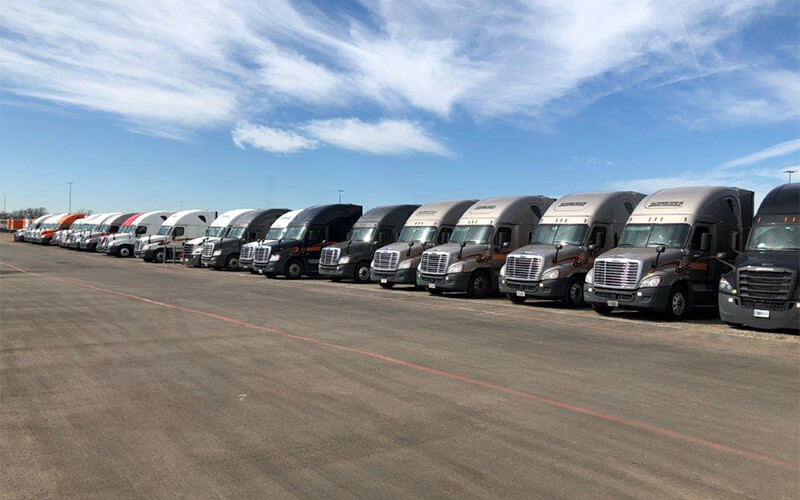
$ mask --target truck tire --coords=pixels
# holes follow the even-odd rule
[[[301,261],[297,259],[293,259],[286,263],[285,268],[285,276],[290,279],[299,279],[304,274],[303,265]]]
[[[123,245],[119,247],[116,249],[115,254],[116,257],[125,258],[130,257],[132,254],[132,248],[128,245]]]
[[[525,302],[526,301],[526,297],[516,296],[518,295],[512,294],[507,294],[507,298],[513,303],[517,304],[521,304]]]
[[[664,313],[665,318],[671,321],[675,321],[680,320],[686,317],[690,309],[689,298],[685,288],[677,283],[672,288],[668,297]]]
[[[256,269],[252,268],[249,268],[249,272],[252,274],[256,274],[255,275],[259,274],[259,273]]]
[[[386,282],[388,283],[379,283],[380,288],[389,289],[393,288],[395,284],[394,283],[390,283]]]
[[[370,283],[370,268],[369,263],[361,262],[356,265],[354,273],[354,281],[359,284]]]
[[[156,263],[165,263],[166,259],[166,251],[163,249],[154,252],[152,261]]]
[[[491,288],[490,280],[488,273],[481,271],[474,271],[470,277],[467,288],[467,295],[471,298],[484,298],[489,295]]]
[[[606,305],[598,304],[592,304],[592,309],[596,312],[601,315],[606,316],[611,314],[614,308]]]
[[[578,276],[573,276],[568,281],[565,294],[561,301],[564,306],[571,308],[576,308],[581,306],[584,304],[583,279]]]
[[[229,271],[233,271],[238,269],[239,265],[239,254],[231,254],[226,258],[225,265],[225,270]]]

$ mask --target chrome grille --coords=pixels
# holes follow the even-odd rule
[[[213,243],[208,243],[208,242],[203,244],[202,251],[202,256],[208,258],[212,257],[213,255],[215,244]]]
[[[419,267],[420,273],[431,274],[446,274],[449,258],[449,254],[441,252],[427,251],[422,254],[421,262]]]
[[[269,261],[271,250],[271,246],[261,246],[257,248],[256,247],[254,261],[257,263],[266,263]]]
[[[183,248],[184,257],[185,256],[189,257],[188,256],[192,255],[195,245],[187,242],[188,243],[184,243]]]
[[[144,245],[144,241],[140,239],[136,241],[135,246],[135,251],[140,251],[141,249]]]
[[[243,245],[240,255],[240,261],[252,261],[254,257],[255,251],[255,245]]]
[[[320,265],[330,266],[334,266],[338,263],[340,252],[339,248],[326,247],[322,249],[320,259]]]
[[[375,252],[373,263],[373,268],[382,271],[396,271],[399,261],[399,251],[380,250]]]
[[[511,255],[506,258],[506,277],[510,279],[533,281],[538,281],[541,275],[543,264],[543,258],[539,256],[521,254],[517,255]]]
[[[777,270],[755,269],[750,267],[746,267],[738,270],[738,275],[739,293],[741,297],[756,299],[776,300],[785,301],[790,299],[795,283],[795,273],[789,270],[775,269]]]
[[[633,289],[637,286],[641,269],[641,262],[636,260],[626,259],[598,259],[594,265],[594,284],[599,287],[603,287],[623,289]]]

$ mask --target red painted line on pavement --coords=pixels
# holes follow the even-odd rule
[[[800,470],[800,462],[793,462],[768,456],[698,437],[685,434],[639,421],[600,412],[589,408],[571,404],[532,393],[492,383],[440,369],[418,364],[367,350],[329,342],[247,322],[225,316],[163,302],[132,294],[99,287],[76,280],[44,275],[23,269],[11,264],[4,264],[20,272],[42,278],[71,284],[92,290],[122,297],[178,311],[195,314],[244,327],[269,333],[282,337],[324,347],[352,353],[422,372],[480,387],[576,413],[593,417],[600,420],[633,428],[687,443],[702,446],[713,450],[790,470]]]

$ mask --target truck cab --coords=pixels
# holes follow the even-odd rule
[[[583,292],[584,278],[597,256],[616,246],[626,222],[638,203],[644,198],[644,194],[627,191],[612,192],[594,192],[570,194],[559,199],[546,210],[535,231],[531,243],[510,253],[500,272],[500,292],[506,295],[513,303],[522,303],[528,298],[557,300],[567,307],[578,307],[584,303]]]
[[[396,242],[382,247],[376,251],[370,266],[370,278],[384,288],[390,289],[396,284],[416,285],[416,270],[424,251],[437,245],[447,243],[457,222],[467,209],[478,201],[477,200],[452,200],[440,201],[422,205],[411,214],[400,232]]]
[[[718,300],[720,317],[727,324],[767,330],[781,329],[800,330],[800,287],[798,278],[800,274],[800,183],[780,185],[767,194],[759,208],[744,251],[737,256],[727,272],[720,279]],[[730,256],[723,252],[716,257],[723,263]]]
[[[204,266],[220,270],[224,269],[231,271],[239,269],[239,259],[243,245],[260,240],[265,237],[270,228],[276,220],[289,211],[288,209],[269,209],[267,210],[254,210],[238,217],[234,222],[224,237],[208,239],[202,246],[202,262]]]
[[[74,228],[79,227],[82,223],[84,219],[83,214],[76,214],[77,218],[67,227],[58,230],[54,232],[50,241],[50,246],[60,246],[63,240]]]
[[[80,249],[91,252],[96,251],[99,244],[103,237],[117,233],[125,220],[129,219],[134,213],[116,213],[108,217],[98,226],[96,230],[84,235],[80,243]]]
[[[206,241],[219,239],[225,236],[230,229],[237,218],[242,216],[255,210],[256,209],[237,209],[224,212],[217,217],[205,231],[203,235],[185,242],[183,246],[183,254],[182,263],[187,266],[194,267],[200,267],[202,264],[202,253],[203,245]]]
[[[174,258],[182,249],[185,242],[203,235],[213,219],[217,217],[217,212],[206,210],[185,210],[173,214],[164,221],[155,234],[138,238],[134,247],[134,255],[148,262],[164,263],[168,259]]]
[[[334,281],[339,281],[343,279],[352,279],[358,283],[366,283],[370,281],[370,264],[373,259],[376,249],[395,242],[408,218],[420,205],[394,205],[374,208],[362,215],[354,225],[347,237],[347,241],[338,243],[325,247],[321,253],[319,268],[319,274],[330,278]]]
[[[240,268],[249,270],[252,274],[257,274],[260,272],[254,266],[254,260],[257,249],[261,246],[265,246],[282,238],[285,232],[287,227],[302,210],[294,210],[285,213],[276,219],[261,239],[244,244],[240,252],[239,263]]]
[[[100,238],[95,250],[99,253],[106,253],[109,242],[112,241],[116,234],[124,234],[133,229],[132,224],[142,213],[134,213],[124,220],[116,233],[106,235]]]
[[[342,204],[313,206],[304,210],[289,224],[283,237],[277,241],[260,246],[255,255],[254,265],[267,277],[285,276],[291,279],[297,279],[304,275],[317,275],[319,260],[323,246],[346,240],[348,232],[362,214],[362,207],[358,205]]]
[[[715,254],[733,250],[731,241],[745,239],[752,222],[754,192],[732,187],[686,187],[660,190],[648,196],[640,202],[628,220],[617,247],[595,260],[594,265],[585,278],[584,299],[599,313],[608,314],[615,308],[661,312],[669,319],[683,319],[693,307],[717,307],[717,292],[722,266]]]
[[[75,231],[72,231],[65,239],[63,247],[73,249],[78,249],[80,245],[80,242],[85,235],[97,229],[104,219],[111,215],[108,213],[101,213],[85,217],[80,229]]]
[[[43,230],[39,236],[39,243],[46,245],[50,245],[56,233],[68,230],[75,221],[83,218],[83,214],[75,213],[67,214],[59,218],[56,223],[55,227]]]
[[[31,234],[43,224],[46,219],[54,214],[46,214],[35,219],[27,226],[23,228],[16,231],[14,235],[14,240],[18,242],[24,242],[29,236]]]
[[[32,235],[28,239],[33,243],[42,243],[42,234],[52,234],[57,229],[62,218],[63,218],[69,214],[64,213],[61,213],[52,215],[46,219],[42,225],[34,231]]]
[[[469,297],[482,298],[498,290],[500,270],[508,254],[529,242],[542,215],[554,200],[543,196],[491,197],[475,203],[460,218],[448,242],[423,252],[417,272],[417,285],[425,288],[432,294],[440,294],[444,292],[466,292]]]
[[[172,212],[162,211],[152,211],[136,215],[130,220],[125,222],[117,233],[112,235],[107,236],[103,245],[103,251],[108,255],[124,258],[133,256],[135,243],[138,238],[144,237],[155,234],[168,217],[172,215]]]

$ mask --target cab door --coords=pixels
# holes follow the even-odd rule
[[[682,272],[688,274],[688,278],[691,282],[694,302],[700,305],[707,305],[716,303],[719,273],[718,264],[714,258],[716,248],[714,234],[714,225],[705,223],[696,223],[692,230],[689,243],[689,258],[688,269]]]

